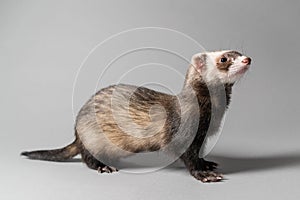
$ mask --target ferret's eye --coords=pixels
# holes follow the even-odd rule
[[[220,61],[223,63],[227,61],[227,58],[223,57],[223,59],[222,57]]]

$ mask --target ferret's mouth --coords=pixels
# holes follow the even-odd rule
[[[246,65],[242,67],[234,74],[243,74],[248,70],[250,66],[248,65]]]
[[[248,70],[250,66],[248,65],[242,65],[244,66],[236,67],[234,70],[233,68],[229,74],[229,78],[235,78],[240,77],[245,74],[247,70]]]
[[[243,74],[249,69],[250,65],[246,65],[242,66],[239,70],[237,70],[235,74],[238,75],[242,75]]]

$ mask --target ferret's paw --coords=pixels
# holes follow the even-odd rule
[[[207,170],[211,171],[215,170],[218,166],[218,164],[214,162],[210,161],[207,161],[205,159],[203,165],[204,163],[204,169]]]
[[[222,180],[223,179],[223,175],[219,173],[211,171],[199,171],[195,170],[191,172],[192,176],[193,176],[198,180],[199,180],[204,183],[214,182],[218,182]]]
[[[100,173],[105,173],[103,172],[108,173],[116,172],[119,170],[117,168],[109,166],[101,166],[99,167],[98,167],[97,171]]]

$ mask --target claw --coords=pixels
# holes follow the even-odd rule
[[[219,173],[211,171],[194,171],[190,173],[198,180],[202,181],[203,183],[210,182],[218,182],[222,180],[223,178],[223,176]]]
[[[103,172],[109,173],[116,172],[119,170],[113,167],[107,166],[101,166],[99,167],[98,167],[97,171],[100,173],[105,173]]]

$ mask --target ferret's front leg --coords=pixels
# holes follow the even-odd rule
[[[222,174],[221,174],[217,172],[213,171],[217,166],[217,164],[213,162],[207,161],[203,159],[198,157],[198,152],[197,148],[193,148],[193,146],[191,146],[181,157],[182,160],[192,176],[193,176],[198,180],[199,180],[203,182],[217,182],[222,180],[223,178]]]
[[[204,169],[212,171],[216,169],[217,169],[218,165],[217,163],[210,161],[208,161],[202,158],[198,158],[201,160],[198,162],[202,162],[204,167]]]

